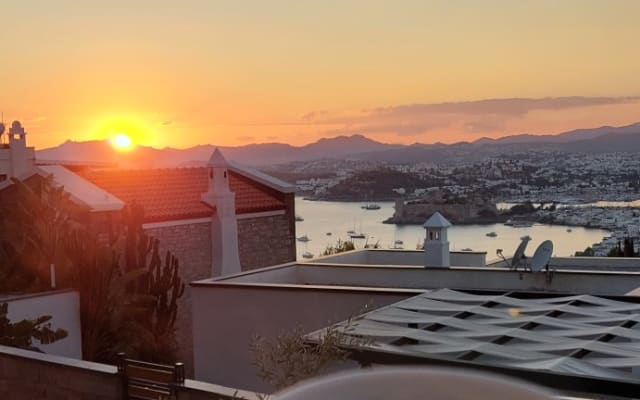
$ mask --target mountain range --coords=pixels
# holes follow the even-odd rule
[[[478,160],[486,157],[519,152],[550,150],[592,153],[640,151],[640,122],[631,125],[619,127],[606,126],[592,129],[580,129],[553,135],[538,135],[526,134],[506,136],[498,139],[484,138],[471,142],[402,145],[381,143],[357,134],[323,139],[303,146],[296,146],[280,143],[253,144],[234,147],[219,146],[226,158],[246,165],[259,166],[282,164],[297,161],[308,161],[331,158],[336,159],[362,159],[402,163],[425,162],[440,162],[462,159],[469,161]],[[37,151],[36,157],[41,160],[60,160],[78,162],[102,162],[115,163],[124,168],[189,166],[204,165],[216,145],[201,145],[185,149],[166,148],[162,149],[140,146],[129,152],[116,151],[107,141],[89,141],[81,142],[67,141],[58,146]]]

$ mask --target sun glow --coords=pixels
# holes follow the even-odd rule
[[[116,133],[111,139],[111,143],[113,147],[119,150],[127,150],[131,149],[133,144],[131,139],[127,134],[123,133]]]

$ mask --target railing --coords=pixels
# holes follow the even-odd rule
[[[184,385],[185,377],[184,367],[183,363],[176,363],[173,365],[165,365],[139,361],[126,358],[125,353],[119,353],[118,371],[121,375],[123,382],[123,399],[132,400],[157,400],[172,399],[176,397],[176,385]]]

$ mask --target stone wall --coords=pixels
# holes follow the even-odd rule
[[[295,243],[295,232],[291,222],[290,211],[282,215],[241,219],[238,220],[238,227],[240,259],[243,270],[248,270],[290,262],[296,260]]]
[[[191,292],[188,284],[193,281],[211,277],[211,224],[204,222],[183,225],[156,227],[145,230],[148,234],[160,240],[160,252],[164,263],[164,254],[167,250],[172,252],[179,260],[180,275],[186,286],[184,294],[178,303],[178,315],[176,320],[178,347],[179,345],[178,361],[184,362],[187,376],[193,376],[193,342],[191,308]]]

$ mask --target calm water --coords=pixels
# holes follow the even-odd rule
[[[394,214],[393,202],[376,203],[382,207],[378,210],[361,210],[362,203],[352,203],[317,201],[309,201],[296,197],[296,214],[302,217],[304,221],[296,222],[296,233],[298,237],[305,234],[312,240],[307,243],[297,242],[298,259],[302,259],[302,252],[309,251],[317,257],[328,244],[335,244],[338,238],[344,240],[349,239],[347,231],[352,229],[369,235],[368,239],[353,239],[357,247],[363,247],[366,242],[373,243],[379,242],[382,248],[390,248],[395,240],[403,240],[405,249],[415,249],[417,244],[424,240],[424,229],[420,226],[410,225],[398,226],[381,222]],[[601,241],[609,232],[603,230],[572,227],[572,232],[567,232],[567,227],[559,225],[536,225],[526,228],[515,228],[498,224],[484,225],[453,226],[449,231],[449,240],[452,251],[470,248],[476,251],[487,251],[487,260],[495,259],[496,249],[503,249],[505,255],[513,254],[523,235],[530,235],[532,239],[527,252],[532,254],[538,244],[547,239],[554,242],[554,256],[567,256]],[[486,232],[497,232],[497,237],[487,237]],[[327,231],[333,234],[327,237]]]

